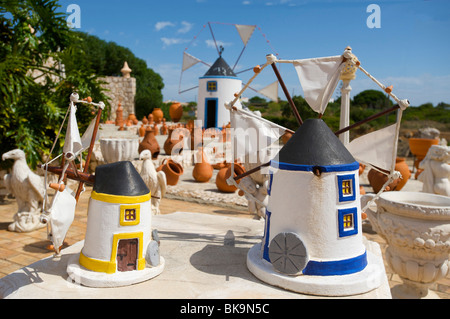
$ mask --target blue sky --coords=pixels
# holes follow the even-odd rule
[[[164,100],[195,101],[197,94],[195,89],[181,94],[177,91],[194,87],[208,68],[202,64],[198,64],[186,71],[180,81],[183,50],[207,63],[212,64],[218,56],[208,24],[209,21],[216,40],[224,45],[223,58],[233,67],[244,46],[234,24],[253,25],[257,26],[235,70],[237,72],[265,62],[265,54],[276,53],[280,59],[300,59],[342,54],[346,46],[351,46],[365,69],[384,84],[394,86],[394,93],[401,99],[407,98],[415,106],[428,102],[436,104],[442,101],[450,103],[450,1],[446,0],[335,0],[166,0],[162,1],[146,0],[61,0],[61,10],[65,11],[70,4],[77,4],[81,10],[81,26],[80,30],[129,48],[137,56],[146,61],[147,65],[162,76],[165,86],[163,92]],[[280,71],[290,93],[296,95],[303,93],[293,66],[279,65]],[[351,82],[353,96],[366,89],[380,89],[362,73],[358,70],[356,79]],[[380,7],[381,28],[369,28],[366,21],[373,12],[366,12],[369,4],[376,4]],[[252,87],[258,90],[277,80],[269,67],[255,81]],[[252,71],[239,74],[244,83],[252,76]],[[249,97],[258,95],[250,89],[243,95]],[[279,96],[286,99],[280,88]]]

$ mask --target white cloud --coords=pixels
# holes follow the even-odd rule
[[[174,27],[175,25],[175,24],[169,21],[160,21],[162,22],[158,22],[155,24],[155,28],[158,32],[159,31],[167,27]]]
[[[249,5],[252,3],[249,1],[243,1],[242,4],[245,5]]]
[[[216,41],[218,47],[222,46],[225,47],[230,46],[233,44],[230,42]],[[206,40],[205,42],[207,46],[207,47],[212,48],[216,48],[216,45],[214,41],[209,39],[210,40]]]
[[[189,32],[192,28],[195,25],[186,21],[182,21],[181,23],[182,27],[176,32],[180,33],[184,33],[182,34]]]
[[[185,43],[189,42],[189,40],[180,38],[170,38],[162,37],[161,40],[163,42],[164,46],[165,47],[173,45]]]

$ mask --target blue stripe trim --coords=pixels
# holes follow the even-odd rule
[[[328,261],[324,262],[314,261],[310,260],[307,265],[303,271],[303,275],[327,276],[344,275],[348,274],[352,274],[363,270],[367,265],[367,252],[364,252],[364,254],[350,259],[335,261]]]
[[[296,171],[302,171],[313,172],[313,168],[319,167],[321,170],[321,172],[336,172],[351,171],[359,169],[359,163],[356,161],[352,163],[348,164],[329,165],[325,166],[315,165],[305,165],[293,164],[275,161],[271,159],[270,166],[276,168],[283,170]]]
[[[263,250],[263,259],[264,259],[269,262],[270,262],[269,253],[269,244],[270,226],[271,212],[266,209],[266,218],[265,216],[266,221],[265,234],[263,238],[265,238],[265,240]]]
[[[238,77],[228,76],[212,75],[210,76],[205,76],[198,78],[201,79],[213,79],[217,78],[222,79],[230,79],[241,80]]]

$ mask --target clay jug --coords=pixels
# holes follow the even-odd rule
[[[169,109],[169,113],[172,120],[172,121],[176,123],[179,122],[183,114],[183,108],[181,105],[181,103],[175,102],[177,103],[172,103]]]
[[[178,183],[179,179],[179,178],[183,173],[184,172],[183,168],[180,164],[176,162],[171,159],[165,159],[162,164],[162,165],[157,168],[157,171],[164,171],[166,175],[167,185],[171,185],[174,186]]]
[[[160,124],[164,116],[163,111],[159,108],[155,108],[152,113],[154,122],[157,124]]]
[[[208,182],[211,178],[214,170],[211,164],[209,163],[203,150],[204,149],[200,147],[198,150],[196,163],[193,170],[192,174],[195,180],[202,183]]]
[[[227,193],[233,193],[238,189],[233,185],[229,185],[226,181],[231,175],[231,164],[229,164],[225,167],[219,170],[216,177],[216,185],[219,191]],[[236,163],[234,165],[234,176],[242,175],[245,171],[244,167],[240,164]],[[239,184],[239,181],[236,182]]]
[[[172,139],[172,134],[174,130],[173,128],[169,128],[169,131],[168,136],[164,144],[164,148],[166,155],[171,155],[172,153],[173,147],[183,140],[183,135],[180,135],[178,140],[176,140]]]
[[[143,123],[139,129],[139,136],[141,137],[145,136],[146,129],[144,125]]]
[[[158,156],[160,152],[160,147],[156,139],[154,134],[154,130],[150,127],[147,127],[145,134],[145,135],[142,141],[139,145],[139,150],[138,148],[139,155],[143,150],[147,149],[151,152],[152,156],[152,159],[156,159]]]
[[[402,176],[402,177],[399,181],[398,186],[397,184],[396,190],[399,191],[403,188],[410,178],[411,177],[411,173],[409,168],[406,162],[406,159],[401,157],[397,157],[396,159],[395,170],[400,172]]]
[[[123,113],[123,108],[120,103],[119,103],[118,107],[116,111],[116,116],[115,125],[120,127],[124,124]]]
[[[388,176],[384,174],[373,169],[371,169],[368,173],[367,177],[368,177],[369,182],[373,189],[375,193],[378,193],[381,189],[383,185],[387,182],[388,178]],[[386,187],[386,191],[393,191],[397,190],[397,186],[400,180],[398,179],[397,179],[392,182]]]

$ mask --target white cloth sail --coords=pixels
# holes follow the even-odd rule
[[[265,119],[249,111],[238,109],[236,110],[232,110],[230,116],[230,124],[232,129],[233,143],[233,153],[235,159],[244,157],[245,155],[250,154],[257,156],[258,152],[268,148],[284,134],[286,130],[286,128]]]
[[[68,121],[68,124],[66,132],[65,143],[62,151],[66,154],[70,154],[75,155],[82,150],[82,142],[80,136],[77,122],[76,117],[76,108],[72,102],[70,108],[70,113]]]
[[[295,60],[293,63],[298,75],[304,93],[304,97],[308,104],[315,112],[323,114],[336,88],[339,81],[341,71],[344,65],[342,56],[332,56],[334,57],[329,57]]]
[[[182,71],[183,72],[193,66],[200,62],[202,62],[201,60],[185,52],[183,52],[183,56]]]
[[[246,46],[254,31],[256,27],[256,25],[242,25],[236,24],[235,26],[244,44],[244,46]]]
[[[95,127],[97,117],[94,117],[90,124],[83,135],[81,139],[82,149],[83,151],[89,148],[91,142]],[[99,134],[96,134],[96,142],[99,138]]]
[[[257,92],[267,97],[276,102],[278,102],[278,81],[272,83]]]
[[[68,230],[74,220],[76,204],[76,200],[71,193],[70,189],[66,187],[66,189],[62,192],[57,191],[54,197],[50,214],[51,238],[53,244],[56,251],[59,252],[59,247],[62,246]]]
[[[396,131],[397,123],[384,128],[367,134],[355,139],[346,146],[349,151],[357,161],[377,167],[386,170],[390,172],[393,166],[394,155],[394,146],[396,145],[395,140],[397,137]]]

